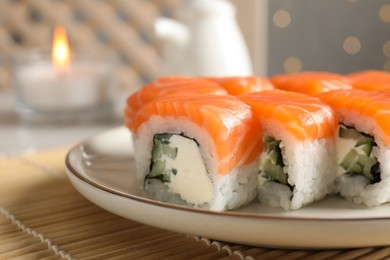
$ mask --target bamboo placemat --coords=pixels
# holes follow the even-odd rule
[[[39,152],[28,155],[6,156],[0,159],[0,259],[194,259],[347,259],[390,259],[390,247],[378,248],[367,248],[348,250],[329,250],[325,251],[305,250],[282,250],[230,244],[154,228],[116,216],[96,206],[85,199],[72,187],[65,174],[63,164],[67,148]]]

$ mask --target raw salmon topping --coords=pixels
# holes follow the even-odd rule
[[[338,116],[340,122],[344,122],[345,117],[351,115],[360,116],[365,119],[356,120],[355,122],[360,122],[364,123],[363,121],[368,118],[374,120],[374,121],[380,129],[373,129],[372,131],[380,130],[376,134],[380,135],[386,144],[390,146],[390,98],[388,94],[377,92],[370,92],[352,89],[350,90],[338,90],[318,95],[322,100],[330,105],[334,109]],[[373,134],[373,132],[366,134]],[[354,127],[356,126],[352,125],[350,126]]]
[[[258,119],[254,116],[250,107],[236,97],[227,95],[223,96],[213,95],[204,95],[200,96],[167,96],[158,98],[142,107],[135,116],[132,130],[137,133],[141,125],[153,116],[159,116],[163,118],[167,118],[171,117],[187,119],[204,129],[211,137],[215,146],[219,164],[218,169],[219,174],[224,175],[228,173],[236,167],[247,164],[255,160],[262,150],[261,127]]]
[[[301,73],[277,75],[271,78],[271,82],[276,88],[284,90],[298,92],[310,95],[314,95],[336,89],[350,89],[351,87],[349,79],[341,75],[333,73],[323,72],[301,72]]]
[[[218,77],[220,78],[214,77],[204,78],[211,81],[212,81],[218,84],[224,88],[229,94],[234,95],[239,95],[266,90],[272,89],[274,88],[270,81],[266,78],[258,77]]]
[[[337,122],[331,108],[317,98],[303,94],[293,92],[289,92],[281,90],[270,90],[266,91],[239,96],[243,101],[250,105],[262,123],[264,130],[267,125],[267,122],[271,120],[278,120],[282,126],[299,141],[308,140],[314,140],[320,138],[324,138],[333,137],[337,127]]]
[[[382,91],[390,88],[390,74],[389,72],[381,71],[370,70],[368,71],[363,71],[354,73],[347,75],[350,80],[353,87],[353,88],[358,89],[369,91]]]
[[[222,87],[215,83],[204,79],[198,78],[194,78],[178,76],[172,76],[170,77],[162,77],[151,83],[146,85],[141,89],[130,96],[127,100],[127,104],[125,111],[126,120],[125,124],[131,127],[133,117],[138,110],[147,103],[161,96],[174,95],[183,95],[187,96],[209,94],[222,95],[226,95],[227,93]]]

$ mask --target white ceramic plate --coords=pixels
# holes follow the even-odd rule
[[[390,245],[390,203],[373,209],[347,202],[337,197],[330,197],[302,209],[288,212],[279,209],[266,207],[255,202],[238,210],[223,212],[216,212],[194,209],[151,200],[145,197],[135,177],[134,161],[130,134],[126,128],[117,128],[94,136],[82,142],[71,149],[66,159],[66,166],[68,175],[72,183],[79,192],[92,202],[105,209],[120,216],[146,224],[169,230],[205,237],[218,240],[243,244],[273,247],[294,248],[345,248]]]

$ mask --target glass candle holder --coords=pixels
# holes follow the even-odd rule
[[[83,52],[74,53],[72,56],[72,62],[67,68],[59,69],[52,64],[51,56],[51,52],[35,51],[16,54],[14,58],[13,69],[14,91],[17,109],[24,120],[31,121],[49,120],[53,121],[76,120],[86,121],[107,119],[112,116],[114,102],[116,82],[115,78],[116,59],[112,53],[106,53],[94,54]]]

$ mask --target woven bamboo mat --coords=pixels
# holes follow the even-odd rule
[[[0,159],[0,259],[191,259],[195,258],[200,259],[390,259],[390,247],[382,248],[366,248],[350,250],[330,250],[326,251],[302,250],[281,250],[230,244],[193,236],[166,231],[141,224],[116,216],[96,206],[85,199],[72,187],[65,175],[63,163],[67,148],[39,152],[28,155],[7,156]]]

